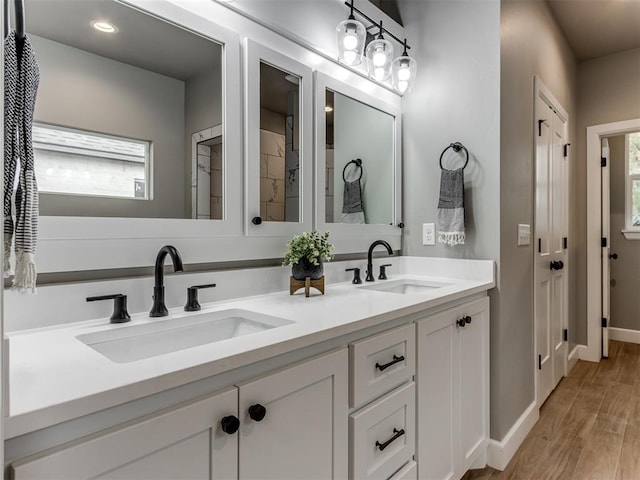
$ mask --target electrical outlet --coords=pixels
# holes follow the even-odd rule
[[[435,223],[424,223],[423,226],[423,245],[435,245]]]

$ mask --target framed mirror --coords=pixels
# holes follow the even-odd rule
[[[245,52],[246,84],[246,185],[247,211],[246,215],[247,231],[250,235],[271,235],[288,236],[310,229],[312,224],[312,107],[312,72],[310,68],[247,38]]]
[[[373,94],[354,87],[317,71],[315,76],[316,148],[316,222],[317,228],[343,234],[365,233],[369,235],[400,235],[398,224],[401,220],[401,136],[400,100],[397,104],[386,103]]]
[[[227,235],[242,232],[241,147],[239,37],[207,19],[206,4],[197,12],[189,2],[149,1],[82,0],[25,0],[27,27],[40,67],[40,83],[35,112],[34,143],[37,180],[40,187],[41,242],[69,237],[71,231],[80,239],[145,238],[153,235],[158,238]]]

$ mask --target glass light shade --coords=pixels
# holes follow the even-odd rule
[[[378,38],[370,42],[366,49],[366,55],[368,62],[368,68],[369,76],[377,81],[381,82],[387,80],[391,74],[391,67],[393,56],[393,45],[388,41],[382,38]]]
[[[336,29],[336,36],[338,56],[338,60],[344,64],[352,66],[359,65],[362,61],[363,54],[366,35],[366,31],[363,24],[354,18],[350,18],[339,23]]]
[[[401,94],[405,94],[412,91],[416,76],[417,68],[417,62],[413,58],[403,54],[403,55],[393,60],[391,69],[392,73],[392,87]]]

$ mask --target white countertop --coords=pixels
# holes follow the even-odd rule
[[[6,434],[8,438],[185,384],[382,323],[389,320],[430,308],[490,289],[494,286],[493,261],[427,259],[397,256],[402,260],[401,274],[391,274],[389,281],[404,278],[418,279],[450,284],[424,293],[403,295],[372,290],[348,283],[328,284],[322,296],[312,291],[312,296],[306,299],[303,290],[292,296],[286,291],[205,304],[199,313],[236,308],[290,320],[292,324],[129,363],[115,363],[77,339],[78,335],[111,329],[119,329],[191,315],[180,308],[171,308],[169,317],[161,319],[149,318],[147,313],[134,314],[128,324],[113,325],[102,319],[9,333],[10,371],[10,415],[5,421]],[[456,268],[446,268],[448,277],[442,268],[437,268],[438,262],[449,267],[456,261]]]

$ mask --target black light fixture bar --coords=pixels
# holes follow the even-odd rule
[[[381,22],[376,22],[370,17],[366,14],[353,5],[353,0],[349,1],[346,1],[343,3],[351,9],[351,10],[357,12],[361,16],[365,18],[371,25],[367,29],[374,27],[381,28],[382,31],[404,47],[405,51],[411,48],[407,43],[405,39],[401,40],[391,32],[382,26],[381,27]]]

